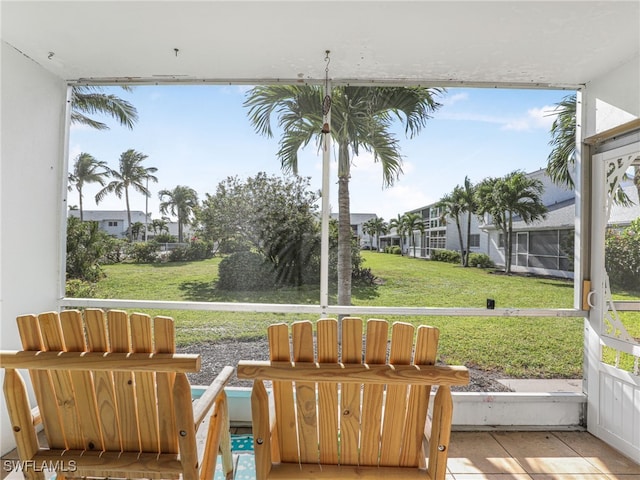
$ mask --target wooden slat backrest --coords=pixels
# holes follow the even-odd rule
[[[136,408],[138,416],[138,424],[141,452],[159,452],[159,439],[157,402],[155,372],[135,372],[134,377]],[[153,353],[153,348],[152,328],[151,319],[148,315],[136,314],[130,314],[131,338],[131,351],[135,353]]]
[[[273,381],[273,393],[276,415],[277,440],[283,463],[293,463],[405,467],[426,467],[422,446],[431,386],[425,385],[386,385],[378,383],[342,383],[326,381],[314,383],[301,375],[294,381]],[[344,364],[434,365],[438,338],[437,328],[420,326],[414,346],[415,327],[406,323],[395,323],[392,328],[390,347],[388,351],[389,330],[387,321],[374,319],[367,321],[364,356],[362,348],[363,342],[362,319],[345,317],[342,321],[341,359],[338,350],[337,320],[324,319],[317,321],[317,338],[314,346],[312,322],[294,322],[290,341],[286,324],[272,325],[268,330],[272,362],[292,362],[304,371],[303,364]]]
[[[172,393],[175,380],[175,373],[156,373],[156,378],[158,397],[158,427],[161,434],[159,442],[160,453],[177,453],[178,449],[175,416],[169,413],[174,411],[173,398]],[[159,316],[154,318],[154,349],[155,353],[175,353],[175,331],[173,319],[169,317]]]
[[[176,374],[172,372],[157,373],[152,371],[33,369],[30,373],[41,414],[49,447],[62,450],[164,453],[178,453],[173,389]],[[23,350],[55,352],[156,353],[175,353],[175,334],[173,320],[167,317],[158,317],[152,320],[147,314],[128,314],[124,311],[112,310],[106,313],[99,309],[87,309],[84,313],[74,310],[17,317]],[[190,391],[185,394],[185,403],[190,405]]]
[[[295,381],[295,394],[297,419],[299,458],[302,463],[315,463],[319,462],[318,439],[318,422],[316,410],[316,384],[311,382]],[[292,360],[297,364],[306,362],[311,363],[315,362],[314,353],[313,330],[310,322],[297,322],[292,325],[292,337],[293,351]]]
[[[92,377],[89,371],[71,371],[70,374],[75,394],[75,402],[82,407],[78,409],[79,423],[81,427],[81,442],[78,442],[78,447],[87,450],[103,450],[103,443],[99,419],[97,401]],[[65,351],[74,352],[87,352],[87,347],[81,313],[75,310],[60,312],[60,322],[65,343]]]
[[[134,384],[134,372],[113,371],[113,379],[118,416],[119,429],[121,434],[121,443],[123,451],[140,451],[140,443]],[[130,328],[127,313],[123,311],[111,310],[107,313],[107,323],[110,352],[123,353],[131,352]]]
[[[425,459],[421,448],[428,408],[431,390],[431,386],[412,385],[408,400],[407,413],[403,429],[404,433],[402,443],[403,447],[400,457],[400,466],[412,466],[417,463],[422,468]],[[414,365],[435,365],[439,334],[439,329],[426,326],[419,326],[417,335],[413,361]]]
[[[290,440],[297,437],[293,390],[292,382],[273,382],[273,392],[276,420],[275,432],[272,438],[277,446],[280,457],[283,462],[298,462],[298,445]],[[284,324],[277,324],[268,327],[268,337],[271,362],[291,362],[288,327]]]
[[[383,385],[363,384],[363,396],[361,407],[360,458],[359,465],[377,465],[379,453],[379,444],[381,432],[381,421],[384,389]],[[384,364],[386,360],[388,335],[388,322],[380,320],[369,320],[367,324],[365,346],[365,364]]]
[[[400,466],[400,453],[402,449],[402,441],[403,431],[407,414],[407,401],[410,385],[393,385],[387,387],[383,424],[384,428],[381,436],[380,453],[380,466]],[[411,364],[412,357],[414,329],[412,325],[404,323],[397,323],[393,325],[389,360],[389,364],[396,365],[407,365]],[[410,466],[417,466],[416,463]]]
[[[359,457],[359,445],[361,390],[360,385],[353,383],[348,383],[340,385],[340,404],[339,408],[340,436],[339,463],[345,465],[358,465]],[[342,363],[362,363],[362,330],[363,326],[361,318],[342,318]]]
[[[318,388],[319,456],[320,463],[338,465],[338,418],[339,413],[338,396],[338,383],[324,383],[317,386]],[[320,320],[317,325],[317,361],[321,363],[338,363],[339,358],[338,343],[338,333],[337,322]]]
[[[70,372],[62,370],[52,370],[50,374],[55,396],[53,398],[57,404],[65,438],[65,446],[69,449],[83,449],[82,435],[79,423],[79,414],[78,409],[84,407],[76,402]],[[58,313],[45,313],[38,316],[42,340],[43,351],[65,351],[66,349]],[[62,448],[64,445],[56,445],[52,448]]]
[[[66,448],[64,433],[56,402],[50,401],[55,398],[50,372],[46,371],[36,371],[30,370],[29,373],[31,377],[36,399],[39,406],[45,434],[48,440],[49,444],[58,448]],[[23,350],[38,351],[44,350],[38,319],[37,315],[25,315],[17,318],[18,329],[20,334]]]

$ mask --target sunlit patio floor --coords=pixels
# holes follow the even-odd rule
[[[544,480],[551,479],[574,480],[640,480],[640,463],[635,463],[585,431],[549,432],[519,432],[489,431],[477,432],[453,431],[449,455],[447,480]],[[236,480],[255,479],[252,454],[244,449],[250,430],[233,428],[236,469]],[[12,480],[21,478],[23,474],[16,472],[8,473],[3,468],[2,479]],[[15,451],[2,458],[15,458]],[[219,471],[216,479],[222,477]]]

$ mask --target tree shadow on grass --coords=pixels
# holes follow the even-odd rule
[[[378,286],[374,284],[369,286],[359,286],[353,287],[352,292],[352,297],[362,300],[370,300],[379,297]]]
[[[294,288],[275,290],[257,291],[229,291],[218,289],[215,282],[199,281],[187,281],[180,284],[179,288],[184,294],[185,300],[192,301],[215,302],[234,302],[257,303],[276,303],[281,304],[285,303],[298,304],[317,304],[319,301],[319,294],[317,289],[294,289]]]
[[[569,288],[573,289],[574,287],[573,283],[560,283],[554,282],[542,281],[541,284],[559,288]]]

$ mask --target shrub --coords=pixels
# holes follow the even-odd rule
[[[67,238],[66,249],[67,253],[66,262],[66,279],[78,279],[90,282],[96,282],[105,275],[99,263],[107,250],[106,243],[110,237],[104,232],[100,231],[99,227],[97,222],[81,222],[79,218],[70,216],[67,220]]]
[[[621,231],[612,229],[607,231],[605,243],[605,261],[606,269],[612,285],[621,288],[634,290],[638,290],[640,283],[640,217],[632,222],[630,226]]]
[[[168,233],[162,233],[160,234],[155,236],[154,239],[157,243],[176,243],[177,241],[176,237]]]
[[[78,279],[71,279],[66,282],[66,296],[74,298],[91,298],[95,297],[96,285],[98,284]]]
[[[211,243],[200,240],[191,241],[187,246],[180,246],[170,251],[168,258],[169,262],[189,261],[202,260],[213,257],[213,247]]]
[[[370,268],[357,267],[353,269],[352,276],[353,284],[359,286],[372,286],[376,283],[377,278],[372,272]]]
[[[396,245],[397,246],[391,246],[389,252],[389,253],[397,255],[401,255],[402,251],[401,252],[401,247]]]
[[[273,267],[264,256],[258,253],[245,251],[246,252],[239,252],[229,255],[220,262],[218,270],[219,277],[217,287],[223,290],[233,290],[237,291],[254,290],[261,290],[273,288],[275,281],[275,273]]]
[[[461,257],[458,251],[447,250],[441,249],[437,249],[432,251],[430,256],[431,260],[449,263],[457,263],[457,264],[461,263]]]
[[[128,240],[110,237],[105,239],[105,246],[106,250],[101,259],[100,260],[102,264],[114,264],[122,262],[125,258],[128,250],[129,244]]]
[[[474,253],[470,253],[469,260],[469,267],[491,268],[496,267],[494,263],[487,254]]]
[[[158,244],[154,241],[149,242],[139,242],[131,244],[129,250],[129,257],[136,263],[153,263],[158,261]]]

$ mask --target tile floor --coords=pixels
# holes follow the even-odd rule
[[[457,431],[452,433],[452,438],[449,455],[447,480],[640,480],[640,463],[635,463],[586,432],[463,432]],[[238,449],[235,455],[236,465],[236,480],[255,480],[252,455]],[[18,480],[23,476],[16,472],[9,474],[2,469],[2,480]],[[247,432],[235,431],[232,433],[242,435]],[[2,459],[14,457],[10,454]],[[216,480],[222,476],[217,474]]]
[[[640,480],[640,464],[622,455],[587,432],[453,432],[449,454],[447,480],[574,480]]]

